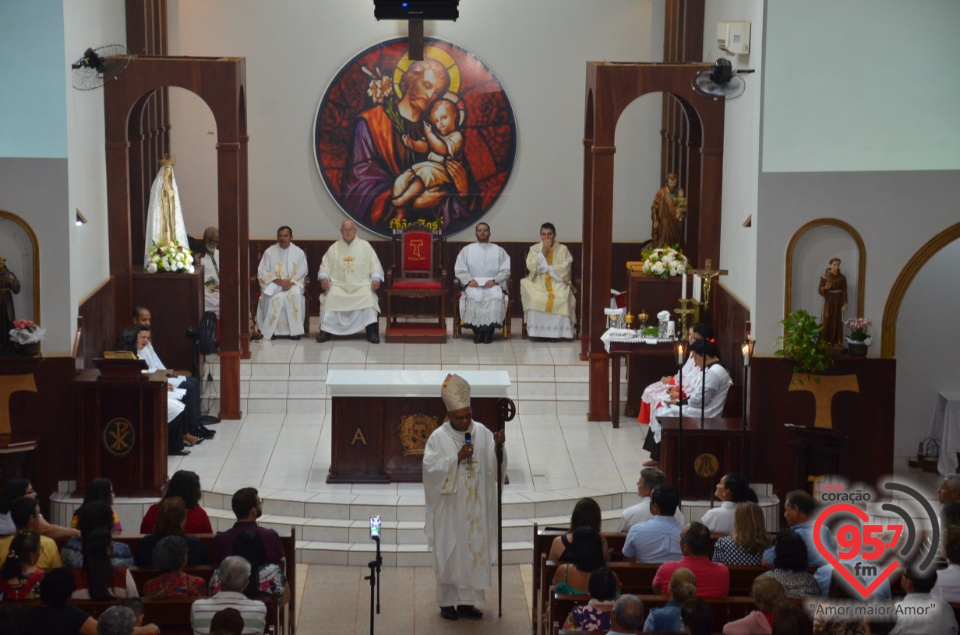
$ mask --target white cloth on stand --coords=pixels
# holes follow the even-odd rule
[[[938,472],[942,476],[955,474],[958,466],[957,454],[960,450],[960,392],[939,392],[933,414],[928,429],[927,437],[937,440],[939,444]]]
[[[204,268],[204,287],[205,311],[214,312],[219,319],[220,315],[220,305],[219,274],[220,256],[219,249],[215,249],[214,253],[212,257],[209,253],[205,253],[202,258],[201,263]],[[216,290],[211,290],[209,286],[216,286]]]

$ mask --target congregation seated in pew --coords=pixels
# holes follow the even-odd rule
[[[551,544],[548,559],[557,562],[570,562],[569,552],[574,533],[579,527],[591,527],[597,534],[601,533],[602,512],[599,506],[594,499],[588,497],[579,499],[575,505],[572,514],[568,533],[556,537]],[[604,561],[609,562],[609,549],[601,534],[603,546]]]
[[[188,560],[188,551],[187,544],[183,537],[175,535],[168,535],[161,539],[153,548],[152,561],[155,568],[160,575],[147,581],[143,586],[143,596],[151,598],[197,598],[206,596],[206,583],[202,578],[183,572]]]
[[[734,526],[732,535],[719,537],[714,546],[712,558],[714,562],[719,562],[729,565],[741,565],[760,566],[764,551],[771,546],[772,540],[766,530],[762,510],[755,502],[746,501],[739,504],[734,512]]]
[[[653,490],[649,507],[653,517],[630,528],[624,543],[623,556],[639,563],[661,563],[678,559],[682,556],[680,540],[682,528],[673,518],[679,503],[679,492],[670,485],[664,484],[658,486]]]

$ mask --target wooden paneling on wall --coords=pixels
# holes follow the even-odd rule
[[[77,351],[76,369],[84,369],[93,368],[93,359],[101,357],[104,350],[112,349],[118,333],[118,329],[115,320],[115,291],[114,278],[111,276],[98,288],[80,303],[78,314],[80,321],[81,333]]]
[[[841,354],[828,375],[856,375],[860,393],[840,392],[833,397],[831,405],[833,431],[846,437],[846,451],[839,455],[840,473],[851,481],[861,481],[873,486],[879,476],[893,472],[896,359],[855,358]],[[750,421],[756,432],[752,442],[750,481],[774,484],[774,493],[780,497],[795,489],[812,490],[804,474],[798,474],[798,452],[789,445],[791,434],[783,425],[789,423],[801,426],[812,426],[815,419],[815,401],[812,393],[805,390],[788,391],[794,369],[791,360],[771,357],[753,359],[750,375],[751,411]]]
[[[74,395],[70,382],[76,374],[73,357],[5,357],[0,360],[0,375],[16,375],[33,374],[37,392],[15,392],[9,399],[13,443],[34,438],[40,439],[37,449],[27,455],[22,469],[38,494],[42,512],[47,513],[49,496],[58,490],[58,481],[70,481],[76,479],[77,423],[74,414]]]

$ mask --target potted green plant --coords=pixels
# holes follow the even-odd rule
[[[800,309],[790,314],[787,319],[780,322],[784,329],[784,334],[777,339],[776,344],[781,345],[781,350],[776,351],[775,356],[791,358],[795,366],[794,383],[803,384],[802,374],[813,378],[814,382],[819,383],[818,375],[830,368],[833,362],[826,350],[826,344],[819,339],[824,326],[814,317],[804,310]]]

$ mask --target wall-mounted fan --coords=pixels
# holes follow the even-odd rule
[[[126,69],[130,62],[127,49],[124,45],[114,44],[100,47],[95,49],[89,47],[80,59],[72,64],[73,74],[73,88],[80,90],[91,90],[99,88],[109,81],[116,80]]]
[[[741,96],[745,90],[745,82],[739,75],[755,72],[751,70],[744,70],[734,71],[729,60],[720,58],[715,64],[713,68],[700,70],[694,76],[692,82],[693,88],[700,94],[715,100],[723,99],[732,100]]]

